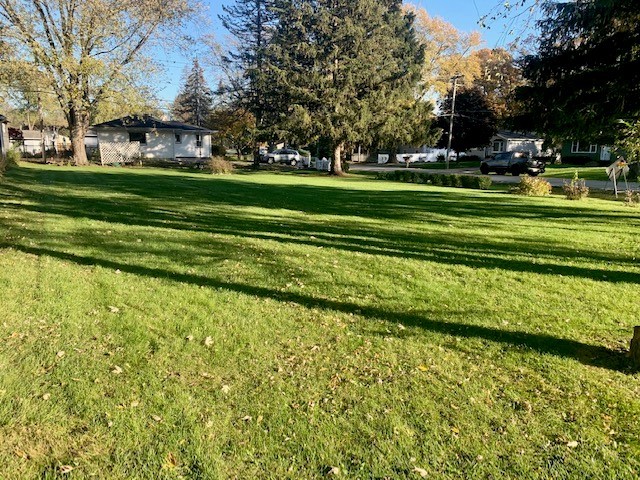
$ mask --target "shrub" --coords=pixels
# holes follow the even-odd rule
[[[638,180],[640,177],[640,162],[636,162],[629,163],[629,172],[628,179],[631,180]]]
[[[632,207],[636,207],[640,205],[640,191],[636,192],[630,190],[626,190],[624,202],[626,206]]]
[[[10,168],[17,165],[21,158],[21,154],[20,151],[14,148],[12,148],[7,151],[6,156],[0,156],[0,176]]]
[[[580,200],[587,197],[589,194],[589,188],[587,187],[584,179],[578,179],[578,172],[576,171],[573,178],[570,183],[564,182],[563,190],[567,199],[572,200]]]
[[[535,177],[531,177],[526,175],[521,177],[520,183],[510,191],[515,194],[527,196],[546,196],[550,194],[552,190],[552,188],[549,182],[541,178]]]
[[[208,163],[210,170],[212,174],[229,174],[233,172],[233,165],[227,160],[221,157],[211,157]]]
[[[429,184],[436,186],[447,186],[478,189],[485,190],[490,188],[492,184],[491,178],[486,176],[478,176],[451,174],[439,174],[423,172],[414,172],[402,170],[396,170],[385,172],[378,172],[376,178],[380,180],[388,180],[399,181],[408,183]]]

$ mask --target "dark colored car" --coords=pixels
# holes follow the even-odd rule
[[[494,158],[484,160],[481,164],[480,168],[481,174],[487,174],[492,171],[502,175],[508,172],[515,176],[522,174],[527,174],[531,176],[536,176],[545,172],[545,162],[532,158],[531,152],[525,151],[513,151],[509,152],[502,152],[495,155]]]

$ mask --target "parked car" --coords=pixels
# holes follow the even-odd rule
[[[265,155],[263,158],[265,162],[270,164],[277,163],[287,163],[292,166],[294,166],[301,162],[303,157],[299,153],[298,151],[290,149],[279,149]]]
[[[526,173],[531,176],[536,176],[545,172],[545,162],[532,158],[531,152],[525,151],[498,152],[493,158],[482,161],[480,168],[481,174],[487,174],[492,171],[502,175],[508,172],[515,176]]]

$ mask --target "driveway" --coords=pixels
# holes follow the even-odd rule
[[[381,172],[393,170],[406,170],[414,172],[423,172],[441,174],[457,174],[482,176],[478,169],[466,168],[435,169],[407,168],[403,164],[391,165],[367,164],[359,164],[355,163],[350,165],[350,170],[356,172],[360,171],[365,172]],[[516,184],[520,182],[520,177],[509,175],[505,175],[489,174],[495,184]],[[597,190],[609,190],[613,191],[613,187],[610,182],[607,186],[607,181],[590,180],[586,180],[586,184],[590,189]],[[565,179],[544,177],[553,187],[562,187],[564,183],[569,180]],[[633,190],[640,190],[640,185],[638,182],[629,182],[629,188]],[[619,185],[619,191],[624,191],[624,184]]]

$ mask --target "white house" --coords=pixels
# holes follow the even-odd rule
[[[119,143],[140,142],[140,154],[142,158],[172,160],[209,158],[211,154],[211,130],[175,121],[165,121],[149,116],[130,116],[95,125],[91,128],[96,131],[98,143]]]
[[[0,157],[4,157],[6,154],[9,147],[9,140],[7,122],[7,118],[0,114]]]
[[[71,149],[71,142],[69,138],[58,133],[54,130],[45,130],[41,133],[40,130],[21,130],[23,140],[19,141],[14,140],[14,144],[19,144],[19,148],[23,153],[33,155],[38,155],[42,153],[42,148],[44,143],[45,151],[52,150],[59,152],[65,151]]]
[[[491,140],[489,145],[484,148],[475,149],[468,152],[469,155],[476,155],[483,159],[502,152],[513,151],[529,151],[534,155],[539,155],[543,153],[543,147],[544,139],[536,135],[509,131],[499,131]]]

